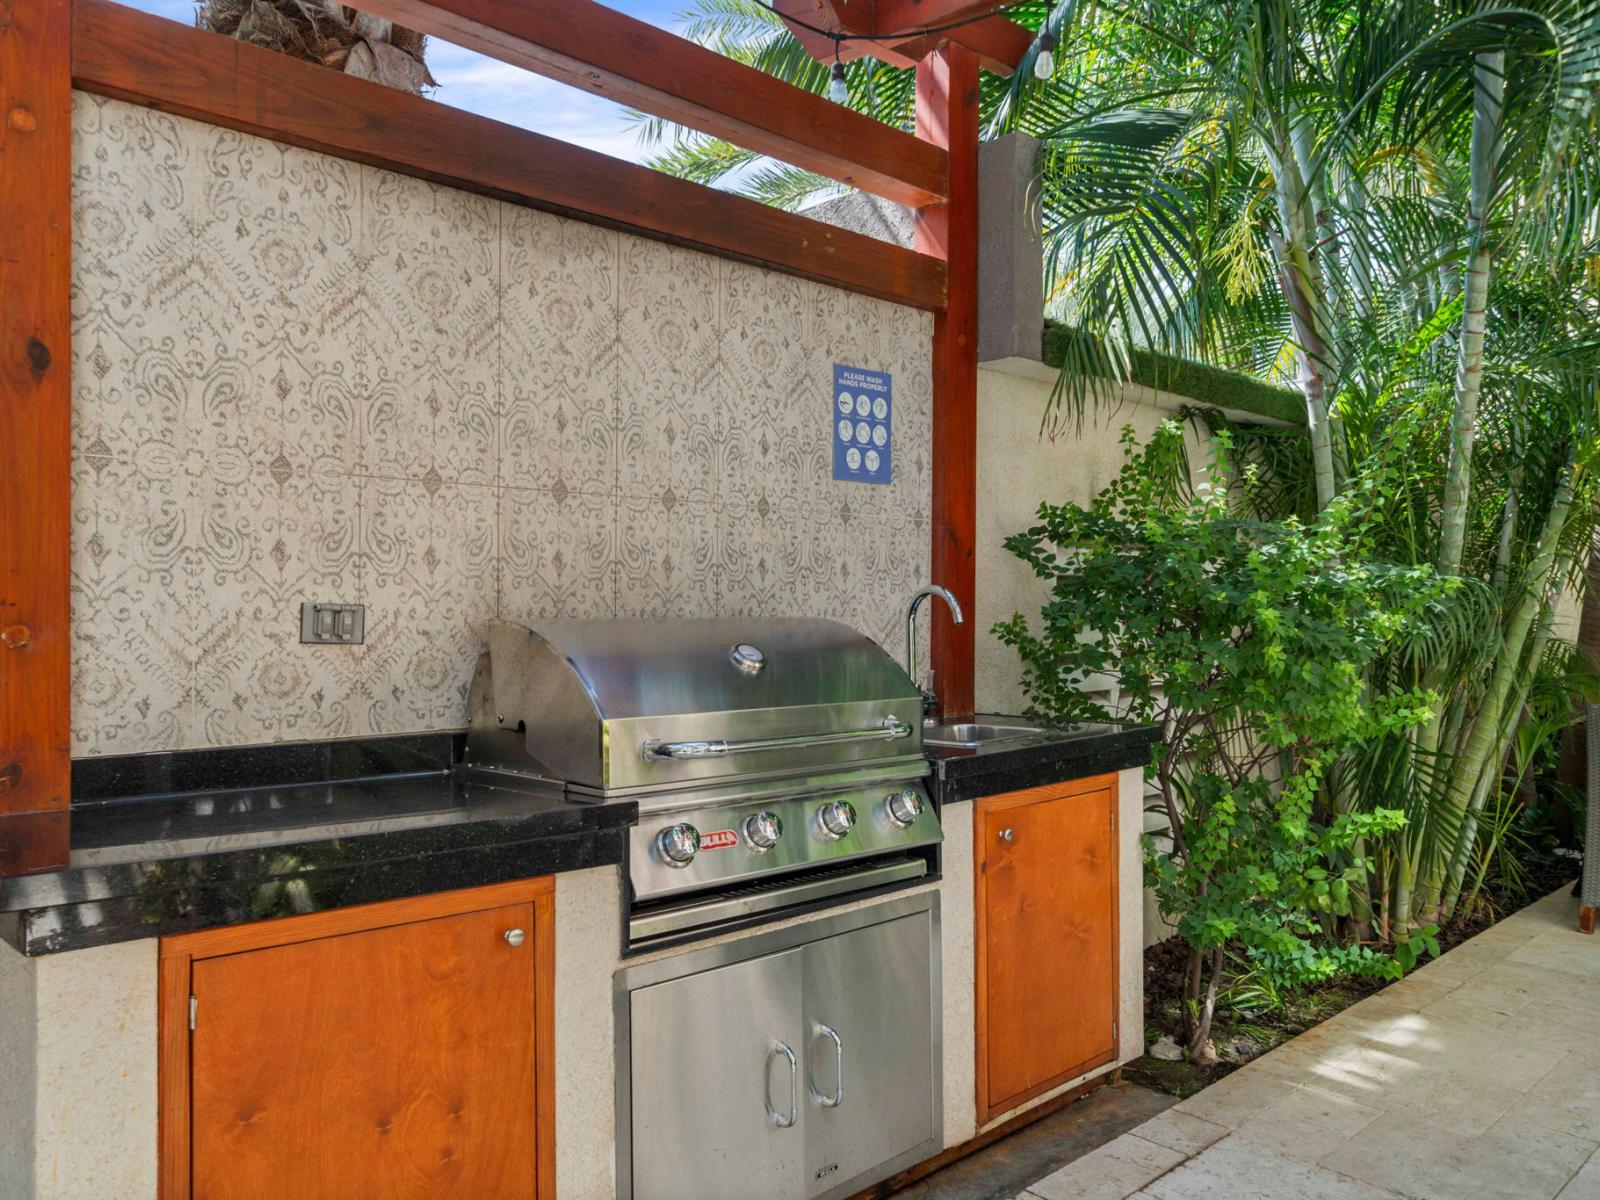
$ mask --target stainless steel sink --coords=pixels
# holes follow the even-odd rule
[[[1020,722],[978,721],[923,726],[923,740],[925,745],[952,748],[973,748],[983,744],[1024,738],[1044,732],[1041,727]]]

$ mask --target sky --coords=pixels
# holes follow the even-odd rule
[[[644,155],[634,123],[623,108],[603,99],[436,39],[429,39],[427,63],[439,86],[431,98],[455,107],[535,131],[624,160],[639,161]],[[677,30],[681,24],[678,17],[690,0],[606,0],[608,6],[660,27]],[[136,8],[192,24],[194,7],[192,0],[123,0]]]

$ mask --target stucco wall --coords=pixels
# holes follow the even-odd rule
[[[77,93],[74,102],[73,753],[87,755],[462,727],[467,683],[491,617],[825,615],[849,622],[899,653],[901,603],[928,574],[931,400],[929,314],[111,100]],[[894,481],[889,487],[834,482],[831,469],[833,363],[892,373]],[[366,603],[366,644],[356,647],[300,646],[297,613],[302,600]]]
[[[156,1193],[157,1074],[156,941],[150,939],[31,960],[0,944],[0,1197],[24,1200],[152,1200]]]
[[[1039,503],[1089,502],[1115,475],[1125,462],[1121,431],[1131,425],[1143,445],[1161,422],[1175,415],[1184,398],[1129,385],[1118,404],[1087,413],[1082,428],[1051,437],[1041,429],[1056,373],[1047,367],[1018,365],[981,367],[979,372],[976,550],[976,626],[975,695],[978,711],[1019,713],[1026,705],[1018,656],[990,633],[993,626],[1019,612],[1036,617],[1048,596],[1048,589],[1025,564],[1004,549],[1004,539],[1032,526]],[[1192,467],[1203,466],[1204,448],[1190,427],[1185,429]]]

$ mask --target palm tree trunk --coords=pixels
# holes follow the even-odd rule
[[[1440,545],[1436,566],[1442,575],[1458,574],[1462,560],[1471,486],[1471,462],[1476,430],[1486,324],[1486,312],[1492,254],[1485,228],[1494,193],[1504,95],[1504,51],[1479,54],[1475,68],[1475,97],[1470,161],[1469,252],[1449,458],[1442,511]]]
[[[1435,566],[1441,575],[1454,575],[1460,572],[1471,493],[1471,465],[1476,432],[1486,326],[1486,313],[1492,255],[1485,233],[1488,210],[1493,199],[1504,96],[1504,52],[1496,51],[1479,55],[1474,68],[1475,94],[1469,171],[1468,256],[1448,463],[1441,514],[1440,542]],[[1441,713],[1437,711],[1420,733],[1417,744],[1424,754],[1433,755],[1440,749]],[[1426,673],[1423,686],[1436,689],[1441,681],[1437,668]]]
[[[1501,721],[1515,683],[1524,668],[1525,652],[1537,619],[1544,610],[1561,540],[1571,509],[1576,469],[1569,458],[1526,576],[1526,588],[1515,607],[1504,634],[1489,687],[1472,724],[1464,749],[1453,767],[1447,799],[1463,817],[1445,883],[1445,895],[1458,893],[1476,832],[1476,819],[1485,794],[1479,783],[1486,764],[1492,762],[1496,770],[1503,759],[1506,728]]]
[[[1279,264],[1279,278],[1302,355],[1301,387],[1305,397],[1319,511],[1332,501],[1338,486],[1326,389],[1327,349],[1323,289],[1313,254],[1314,231],[1307,188],[1298,164],[1291,132],[1280,124],[1276,131],[1277,143],[1273,148],[1275,190],[1282,234],[1272,237]]]

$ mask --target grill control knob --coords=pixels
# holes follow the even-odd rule
[[[818,810],[818,819],[820,830],[828,840],[837,840],[847,835],[856,824],[856,811],[848,801],[839,800],[826,803]]]
[[[783,828],[782,821],[776,814],[769,811],[764,811],[748,817],[744,824],[745,837],[751,848],[758,853],[764,853],[772,849],[782,836]]]
[[[885,810],[892,823],[902,828],[909,827],[923,813],[924,803],[918,791],[909,788],[902,791],[890,793],[885,802]]]
[[[657,835],[656,846],[662,859],[668,866],[678,868],[686,867],[693,860],[700,846],[700,835],[694,827],[686,823],[678,823],[663,830]]]

